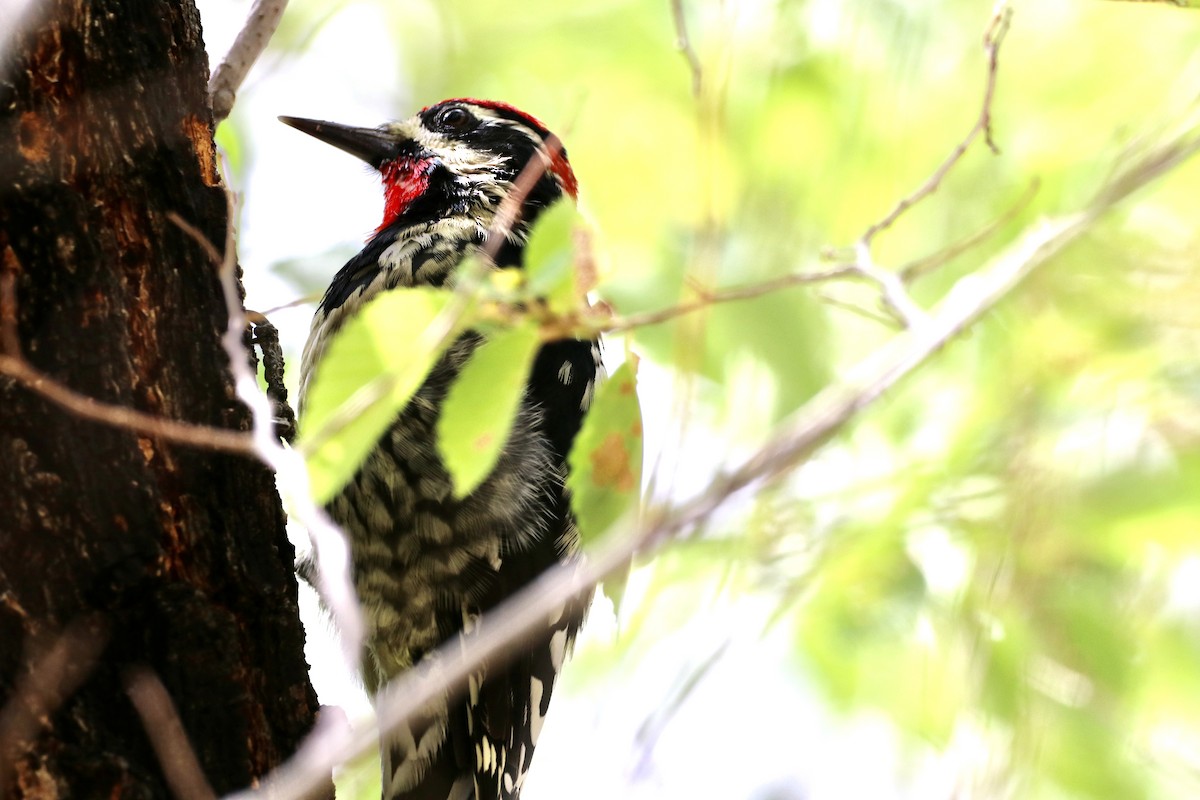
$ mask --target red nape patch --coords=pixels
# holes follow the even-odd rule
[[[551,169],[558,179],[563,191],[569,195],[573,200],[578,200],[578,183],[572,168],[566,158],[561,144],[556,137],[552,137],[552,141],[547,143],[552,147],[551,154]]]
[[[383,219],[375,232],[379,233],[395,221],[409,208],[411,204],[427,190],[429,183],[429,173],[433,167],[432,160],[403,156],[395,160],[384,164],[380,169],[384,186],[385,206]]]
[[[538,118],[505,102],[464,97],[444,100],[437,104],[439,106],[451,103],[471,104],[506,114],[519,119],[540,134],[549,150],[551,159],[551,170],[556,176],[563,191],[574,200],[578,200],[578,183],[572,168],[567,160],[562,142]],[[423,113],[434,106],[428,106],[422,109]]]

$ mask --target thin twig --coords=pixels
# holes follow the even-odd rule
[[[819,291],[814,294],[820,302],[836,307],[875,323],[891,328],[895,328],[895,320],[891,317],[883,314],[837,298],[826,292]]]
[[[698,299],[667,308],[625,316],[616,316],[605,310],[607,306],[597,306],[598,312],[578,318],[569,316],[557,319],[543,319],[541,334],[544,341],[552,341],[572,337],[592,337],[603,334],[617,333],[661,323],[705,309],[713,305],[756,298],[797,286],[829,282],[847,278],[871,280],[857,264],[844,264],[827,270],[795,273],[752,284],[730,287],[715,291],[696,290],[702,295]],[[873,316],[876,321],[889,322],[881,317]]]
[[[298,451],[282,447],[276,435],[271,401],[259,388],[256,377],[249,368],[250,358],[244,347],[243,334],[247,323],[237,285],[234,228],[235,210],[233,194],[226,189],[228,223],[223,256],[202,232],[177,216],[172,216],[173,221],[204,248],[218,269],[228,320],[222,343],[228,357],[237,395],[251,412],[253,453],[276,472],[276,482],[288,513],[306,528],[321,568],[316,577],[316,588],[340,630],[346,664],[356,675],[364,626],[350,575],[349,549],[343,533],[313,501],[304,458]]]
[[[169,694],[157,676],[147,668],[129,669],[123,676],[126,692],[139,716],[171,792],[179,800],[215,800],[216,796],[206,778]]]
[[[699,98],[702,90],[702,66],[698,56],[690,40],[682,0],[671,0],[671,8],[676,38],[675,46],[685,58],[691,75],[691,90],[694,98]]]
[[[856,244],[856,260],[854,265],[864,277],[873,282],[879,287],[881,303],[885,311],[905,328],[911,328],[927,321],[927,313],[911,296],[899,276],[894,272],[878,267],[875,263],[868,243],[863,239]]]
[[[823,282],[860,275],[858,269],[853,265],[817,272],[806,272],[787,275],[754,284],[728,288],[703,294],[699,299],[669,308],[621,317],[616,317],[597,325],[597,332],[603,333],[618,332],[660,323],[706,308],[710,305],[755,298],[796,286]]]
[[[863,264],[856,262],[841,264],[827,270],[795,273],[757,283],[705,293],[696,300],[668,308],[622,317],[605,318],[590,323],[586,321],[579,326],[591,333],[604,333],[619,332],[660,323],[707,308],[712,305],[756,298],[796,286],[823,283],[846,279],[864,280],[879,286],[884,297],[896,294],[896,277],[882,270],[865,268]],[[908,309],[909,321],[925,312],[911,311],[912,303],[904,304],[894,299],[891,305]],[[890,322],[883,317],[872,316],[875,321]]]
[[[880,267],[875,263],[872,252],[872,244],[875,237],[895,223],[906,211],[937,190],[948,173],[961,159],[975,139],[982,136],[992,152],[999,152],[992,138],[991,110],[998,73],[998,52],[1011,19],[1011,9],[1005,0],[997,4],[984,36],[984,46],[987,57],[987,77],[981,110],[972,128],[948,156],[916,191],[901,199],[885,217],[869,226],[853,247],[853,264],[846,267],[878,285],[882,308],[905,329],[925,324],[928,320],[928,314],[909,294],[902,275]],[[838,257],[833,252],[827,252],[826,257]]]
[[[313,293],[282,304],[270,307],[264,311],[258,312],[259,311],[251,312],[247,310],[247,314],[258,314],[265,318],[270,316],[280,311],[287,310],[315,303],[319,301],[322,296],[318,293]]]
[[[984,37],[984,47],[987,58],[987,78],[981,110],[974,125],[963,140],[957,145],[948,157],[916,191],[902,199],[886,216],[869,227],[859,241],[868,248],[875,236],[892,225],[897,219],[916,203],[937,190],[948,172],[963,156],[973,141],[982,135],[989,148],[995,153],[999,151],[993,139],[991,113],[998,73],[998,59],[999,49],[1010,24],[1012,9],[1005,1],[997,5]]]
[[[960,241],[930,255],[913,261],[903,267],[898,271],[901,281],[907,284],[939,268],[953,259],[972,249],[995,234],[1000,228],[1014,219],[1032,200],[1036,196],[1040,182],[1035,178],[1014,204],[1002,214],[979,230]]]
[[[631,771],[635,778],[647,776],[654,751],[663,734],[691,695],[728,651],[732,643],[732,638],[726,638],[707,656],[698,663],[690,666],[650,715],[645,718],[634,735],[634,741],[638,754]]]
[[[0,713],[0,792],[10,788],[15,763],[31,746],[57,710],[89,676],[109,640],[109,625],[103,616],[96,614],[75,621],[43,652],[36,652],[36,639],[29,649],[34,651],[27,654],[25,671],[19,677]]]
[[[224,120],[232,110],[238,90],[255,62],[265,49],[278,26],[287,5],[287,0],[255,0],[246,24],[239,33],[224,60],[212,71],[208,89],[212,104],[214,125]]]
[[[164,418],[122,406],[103,402],[75,391],[38,370],[23,358],[16,328],[17,302],[15,291],[15,277],[12,270],[4,270],[0,275],[0,342],[3,346],[0,356],[0,374],[12,378],[25,387],[81,418],[195,447],[253,456],[252,442],[247,434],[233,430]]]
[[[177,443],[207,449],[252,456],[255,452],[249,434],[226,429],[174,420],[149,414],[122,406],[102,402],[73,390],[37,370],[22,358],[0,353],[0,374],[9,377],[78,417]]]

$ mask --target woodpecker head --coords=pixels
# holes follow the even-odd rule
[[[357,128],[330,122],[280,116],[283,122],[362,159],[381,174],[385,196],[384,216],[374,236],[452,217],[471,217],[479,231],[486,232],[504,197],[516,186],[524,168],[534,159],[536,172],[521,179],[525,200],[520,218],[527,225],[539,210],[565,194],[575,198],[578,186],[565,152],[557,138],[536,118],[502,102],[471,99],[452,99],[427,107],[409,119],[373,128]]]

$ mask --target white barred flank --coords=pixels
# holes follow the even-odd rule
[[[439,708],[429,708],[435,715],[417,742],[410,727],[402,726],[389,736],[389,746],[381,749],[381,763],[383,775],[388,776],[384,794],[388,797],[399,795],[416,787],[425,776],[434,758],[445,740],[447,729],[446,709],[444,705]],[[393,766],[392,759],[400,755],[398,762]]]

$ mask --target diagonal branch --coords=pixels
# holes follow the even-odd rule
[[[244,455],[255,455],[249,435],[241,432],[165,418],[118,405],[105,403],[71,389],[36,369],[21,357],[8,354],[0,354],[0,374],[15,380],[26,388],[40,395],[78,417],[181,444]]]
[[[233,107],[237,92],[254,64],[265,49],[278,26],[287,5],[287,0],[255,0],[247,21],[225,58],[212,72],[209,83],[209,94],[212,105],[214,126],[227,118]]]
[[[78,392],[59,382],[37,369],[23,357],[17,327],[16,279],[13,269],[2,269],[0,273],[0,375],[6,376],[78,417],[185,445],[245,455],[254,455],[250,436],[239,431],[175,420],[104,402]]]
[[[170,695],[157,676],[147,668],[130,668],[122,676],[125,689],[139,716],[173,796],[179,800],[215,800],[216,796],[205,776]]]
[[[259,388],[256,377],[249,368],[250,358],[244,347],[243,335],[247,322],[237,285],[234,228],[235,212],[233,194],[226,190],[228,224],[223,254],[197,229],[175,214],[170,218],[203,248],[218,269],[228,320],[222,343],[230,362],[236,395],[251,411],[253,453],[275,471],[281,497],[290,516],[305,527],[322,566],[317,576],[316,587],[341,632],[345,658],[352,671],[356,671],[363,632],[362,616],[350,578],[349,548],[341,531],[313,501],[303,456],[297,451],[282,446],[277,437],[270,399]]]
[[[229,370],[233,375],[236,394],[250,411],[253,422],[253,453],[275,472],[277,485],[289,515],[304,526],[322,567],[317,576],[317,590],[341,632],[343,653],[351,670],[358,669],[359,650],[362,640],[362,614],[350,577],[350,553],[346,538],[324,511],[317,506],[308,490],[308,471],[301,453],[282,446],[275,433],[275,415],[270,400],[258,386],[258,380],[250,370],[250,356],[242,343],[242,331],[246,331],[246,314],[242,306],[236,271],[238,263],[234,238],[233,220],[235,216],[233,193],[226,190],[227,218],[226,239],[222,255],[201,231],[177,215],[171,220],[202,246],[217,267],[228,320],[221,343],[229,359]]]
[[[856,267],[843,265],[822,271],[796,273],[753,284],[732,287],[705,294],[696,300],[668,308],[621,317],[606,319],[597,326],[597,333],[614,333],[664,322],[706,308],[710,305],[755,298],[795,286],[819,283],[858,276]]]
[[[1012,206],[979,230],[933,254],[912,261],[899,270],[899,276],[902,282],[908,284],[929,273],[980,244],[989,238],[1026,208],[1036,195],[1039,188],[1039,181],[1034,179],[1024,192]]]
[[[495,664],[521,640],[544,624],[546,616],[574,598],[590,596],[598,582],[622,569],[634,552],[648,553],[706,521],[731,498],[748,489],[765,489],[780,481],[863,412],[1008,296],[1030,275],[1094,225],[1106,209],[1200,150],[1200,134],[1172,140],[1119,175],[1091,205],[1073,214],[1030,226],[1014,243],[977,272],[959,280],[921,327],[899,333],[891,342],[853,368],[846,379],[825,389],[798,411],[777,437],[733,470],[717,477],[704,492],[678,506],[651,508],[638,525],[624,519],[616,528],[630,533],[604,541],[579,567],[556,566],[494,611],[469,640],[447,642],[419,667],[400,676],[381,693],[377,701],[378,728],[351,732],[331,728],[313,736],[295,757],[268,777],[261,788],[232,795],[233,800],[300,797],[319,786],[331,768],[375,747],[379,730],[391,730],[414,719],[430,701],[461,688],[484,663]]]
[[[46,644],[35,637],[29,645],[24,671],[15,681],[0,712],[0,787],[9,787],[13,779],[12,771],[17,761],[48,725],[55,712],[90,676],[110,639],[110,622],[102,614],[92,614],[75,620],[41,651],[39,645]],[[18,607],[9,609],[25,616],[24,610]]]

